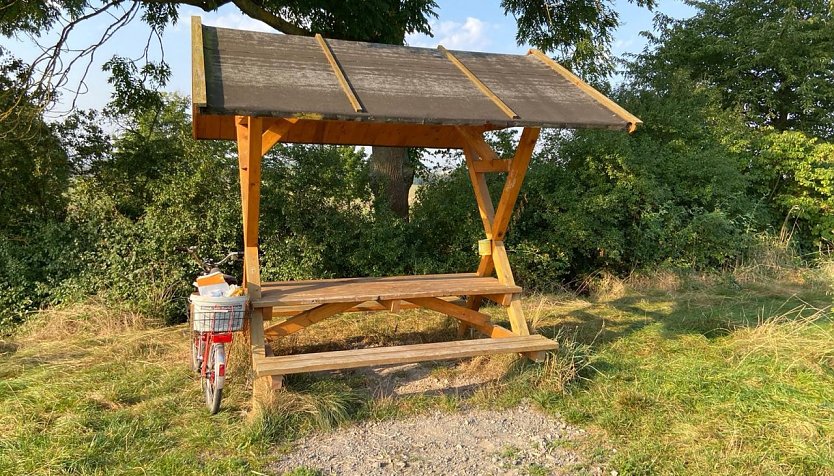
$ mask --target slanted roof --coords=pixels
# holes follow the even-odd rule
[[[382,145],[375,136],[395,131],[385,125],[401,125],[397,130],[404,136],[423,136],[406,145],[410,139],[380,139],[395,145],[454,147],[460,140],[453,126],[464,126],[483,131],[517,126],[579,128],[633,129],[640,121],[542,53],[532,50],[526,55],[493,54],[387,45],[237,30],[204,26],[196,16],[192,24],[193,58],[193,96],[195,119],[195,138],[234,138],[233,115],[302,119],[283,142],[346,143],[339,136],[350,136],[350,140],[371,145]]]

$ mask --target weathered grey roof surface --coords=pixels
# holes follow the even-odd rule
[[[604,98],[595,97],[588,86],[560,72],[539,55],[510,55],[454,51],[450,52],[478,79],[470,79],[442,50],[334,40],[326,42],[364,111],[357,112],[352,105],[320,43],[316,38],[228,29],[202,25],[202,51],[204,66],[204,94],[194,91],[195,104],[201,114],[242,115],[285,117],[301,116],[321,119],[422,124],[564,127],[574,128],[587,127],[626,129],[640,121]],[[506,112],[476,84],[479,80],[516,114],[516,119]],[[203,80],[195,66],[195,90]],[[200,47],[195,44],[194,52],[199,55]]]

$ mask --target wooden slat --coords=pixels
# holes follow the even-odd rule
[[[191,16],[191,42],[192,64],[192,102],[194,106],[204,106],[207,104],[206,85],[203,34],[200,16]]]
[[[346,77],[344,72],[328,43],[319,33],[315,35],[316,40],[322,49],[336,76],[340,86],[350,102],[353,108],[357,112],[365,112],[365,109],[360,102],[353,88]]]
[[[519,116],[500,98],[489,88],[467,67],[449,51],[441,45],[438,45],[437,49],[444,53],[447,58],[488,98],[497,106],[509,117],[512,119],[519,119]]]
[[[473,273],[458,274],[410,276],[375,278],[353,278],[307,281],[292,281],[262,284],[262,298],[251,300],[254,307],[262,307],[285,306],[342,302],[355,302],[406,299],[417,297],[428,297],[499,294],[513,294],[522,292],[520,287],[502,285],[496,278],[475,276]]]
[[[257,361],[255,371],[257,376],[279,375],[386,365],[413,363],[427,361],[457,359],[475,356],[517,352],[524,353],[548,351],[557,348],[557,343],[540,335],[510,337],[498,339],[484,339],[363,349],[272,357]]]
[[[272,337],[283,337],[294,333],[334,315],[347,310],[358,304],[354,302],[336,303],[323,304],[303,312],[284,321],[268,328],[264,332],[265,336]]]
[[[482,173],[509,172],[511,168],[511,160],[480,160],[474,162],[472,166],[475,172]]]
[[[643,123],[641,120],[617,104],[612,100],[582,80],[577,76],[539,50],[535,49],[530,49],[527,55],[532,55],[544,63],[557,73],[581,89],[591,97],[628,123],[628,130],[630,133],[635,131],[638,125]]]
[[[293,305],[291,306],[283,306],[272,308],[262,308],[272,310],[272,316],[289,317],[293,316],[299,313],[315,307],[315,305]],[[390,311],[390,309],[379,302],[375,301],[368,301],[359,304],[345,311],[345,313],[360,312],[369,312]],[[457,296],[446,296],[439,299],[441,299],[462,305],[466,302]],[[420,306],[404,301],[400,301],[399,308],[401,310],[420,308]]]

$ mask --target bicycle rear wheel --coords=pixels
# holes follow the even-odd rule
[[[225,379],[225,349],[223,344],[212,344],[209,352],[205,374],[202,378],[206,404],[211,414],[215,414],[219,411],[222,398],[222,391]]]

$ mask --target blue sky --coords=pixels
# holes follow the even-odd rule
[[[439,0],[438,18],[432,22],[433,38],[423,35],[412,35],[407,38],[408,45],[431,47],[441,44],[450,49],[512,53],[526,53],[526,46],[518,46],[515,41],[516,27],[514,18],[504,16],[497,0]],[[234,6],[230,5],[210,13],[191,7],[181,7],[179,23],[168,28],[162,39],[165,58],[172,70],[172,77],[166,89],[184,94],[190,94],[190,15],[200,15],[204,24],[233,28],[272,31],[268,26],[240,14]],[[111,90],[107,82],[107,74],[101,71],[101,65],[114,55],[138,57],[144,48],[148,33],[147,28],[138,21],[122,30],[98,51],[85,82],[85,93],[78,97],[77,108],[101,108],[108,102]],[[652,29],[653,13],[637,7],[625,0],[615,0],[615,7],[620,15],[621,26],[615,33],[613,52],[616,56],[640,51],[646,42],[638,33]],[[70,46],[85,46],[98,37],[107,25],[107,18],[93,20],[70,36]],[[38,53],[38,48],[28,37],[14,39],[0,38],[0,45],[18,57],[31,61]],[[658,11],[676,18],[688,17],[694,11],[680,0],[660,0]],[[72,93],[64,92],[58,113],[69,109]],[[69,80],[69,86],[78,84],[81,68]],[[157,43],[153,54],[158,57],[160,51]],[[41,41],[48,44],[50,35]]]

